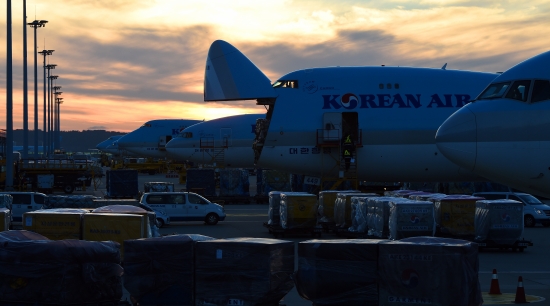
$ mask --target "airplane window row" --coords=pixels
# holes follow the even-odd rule
[[[298,81],[296,80],[279,80],[272,85],[273,88],[298,88]]]
[[[386,86],[383,85],[385,84],[380,83],[379,85],[379,89],[384,89],[385,86],[388,89],[392,89],[392,85],[391,83],[386,84]],[[398,83],[395,83],[393,86],[395,89],[399,89],[400,87]]]
[[[550,100],[550,81],[546,80],[535,80],[534,82],[531,80],[519,80],[512,82],[507,82],[491,84],[485,91],[480,94],[477,100],[490,99],[494,99],[503,97],[524,102],[528,102],[529,94],[531,91],[531,102],[536,102]]]

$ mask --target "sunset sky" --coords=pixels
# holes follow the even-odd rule
[[[55,85],[62,86],[61,130],[104,129],[110,131],[130,132],[148,120],[165,118],[212,119],[237,114],[265,112],[264,106],[255,106],[255,101],[215,103],[202,101],[204,67],[208,49],[214,40],[221,39],[233,44],[252,60],[272,81],[293,70],[311,67],[334,66],[406,66],[439,67],[448,62],[447,69],[456,69],[494,72],[503,71],[523,60],[550,49],[550,1],[492,1],[430,0],[415,1],[399,0],[379,1],[341,0],[337,1],[309,0],[234,1],[214,0],[27,0],[27,23],[37,19],[49,20],[46,27],[37,29],[38,50],[54,49],[48,63],[58,65],[51,73],[60,76]],[[23,128],[23,0],[12,0],[14,130]],[[6,92],[6,1],[0,8],[0,43],[2,47],[0,54],[0,99],[5,106]],[[34,128],[33,28],[27,28],[28,53],[28,72],[29,130]],[[43,81],[42,56],[38,57],[39,128],[42,128]],[[0,117],[0,126],[5,127],[6,111],[3,105]]]

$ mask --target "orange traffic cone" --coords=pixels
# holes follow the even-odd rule
[[[518,284],[516,292],[515,301],[513,302],[518,303],[529,303],[526,301],[526,297],[523,285],[523,280],[521,276],[519,276],[518,280]]]
[[[490,287],[489,294],[493,294],[498,295],[502,294],[500,290],[497,273],[497,269],[493,269],[493,273]]]

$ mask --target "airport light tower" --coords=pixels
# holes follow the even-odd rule
[[[56,144],[56,149],[61,149],[61,144],[60,125],[60,104],[64,103],[62,102],[63,98],[56,97],[57,111],[57,126],[56,128],[57,134],[55,142]]]
[[[49,154],[49,133],[50,121],[49,123],[50,118],[49,116],[50,112],[51,98],[51,69],[55,69],[56,65],[52,64],[45,65],[48,72],[47,75],[47,83],[46,87],[47,91],[47,98],[46,102],[44,106],[44,118],[45,122],[44,131],[44,151],[48,156]]]
[[[57,108],[58,104],[57,103],[58,96],[62,94],[63,93],[59,91],[61,88],[61,86],[54,86],[53,89],[54,91],[53,96],[54,94],[53,105],[53,118],[52,122],[53,128],[52,139],[53,147],[53,151],[55,154],[55,150],[59,148],[58,141],[58,132],[57,125],[58,127],[57,120],[58,111]]]
[[[54,90],[53,86],[54,82],[58,77],[57,75],[49,75],[48,77],[50,81],[49,84],[50,91],[50,95],[48,98],[48,148],[49,156],[51,156],[54,150],[53,149],[53,102]]]
[[[30,27],[34,29],[34,47],[33,51],[34,57],[34,159],[38,158],[38,105],[37,70],[37,54],[40,52],[37,52],[37,28],[44,27],[48,21],[44,20],[34,20],[33,22],[27,23]]]
[[[47,81],[46,73],[47,68],[46,61],[46,56],[51,55],[55,51],[53,50],[45,50],[38,52],[44,56],[43,66],[44,70],[44,78],[43,87],[44,91],[43,110],[43,135],[42,139],[43,151],[43,156],[46,152],[45,150],[46,142],[46,105],[47,97],[46,99],[47,89],[47,85],[46,81]]]
[[[23,147],[22,158],[28,158],[28,79],[27,72],[28,74],[27,59],[27,43],[26,10],[26,0],[23,0]]]

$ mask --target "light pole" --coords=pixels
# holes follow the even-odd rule
[[[53,50],[45,50],[38,52],[44,56],[43,66],[44,70],[43,85],[44,92],[43,109],[43,133],[42,142],[43,150],[43,154],[44,156],[46,152],[45,148],[46,144],[46,100],[47,88],[46,79],[47,81],[46,72],[47,68],[46,61],[46,57],[47,55],[51,55],[55,51]]]
[[[14,175],[13,162],[13,117],[12,119],[13,111],[13,87],[12,64],[12,35],[11,20],[12,22],[11,13],[11,0],[7,0],[7,18],[6,22],[7,26],[7,32],[6,41],[7,45],[6,56],[6,158],[6,169],[5,190],[9,191],[13,190],[13,179]]]
[[[27,68],[27,39],[26,16],[26,0],[23,0],[23,151],[22,158],[27,158],[28,152],[28,97]]]
[[[56,131],[57,129],[57,135],[56,139],[57,149],[61,149],[61,144],[60,125],[60,104],[64,103],[62,102],[63,98],[58,98],[60,97],[56,98],[57,108],[57,126]]]
[[[50,75],[51,71],[50,70],[55,68],[56,65],[50,64],[49,64],[45,66],[48,72],[47,75],[47,80],[48,80],[46,88],[47,90],[47,101],[44,107],[45,126],[44,147],[44,151],[49,157],[49,130],[50,124],[49,119],[50,121],[49,113],[50,115],[51,95],[51,79]]]
[[[58,149],[58,145],[57,140],[58,142],[57,136],[58,132],[57,125],[57,112],[58,114],[57,106],[57,102],[58,96],[62,94],[62,92],[58,91],[62,87],[60,86],[54,86],[53,89],[54,91],[53,96],[54,94],[53,105],[53,121],[52,119],[53,131],[52,135],[53,151],[55,155],[55,150]]]
[[[38,158],[38,105],[37,72],[37,32],[36,28],[45,27],[45,24],[49,21],[43,20],[34,20],[34,21],[27,24],[34,29],[34,47],[33,51],[34,57],[34,155],[35,159]]]
[[[48,149],[49,155],[50,157],[53,153],[53,120],[53,98],[54,92],[53,87],[54,81],[59,77],[56,75],[49,75],[48,77],[50,81],[49,87],[50,91],[49,90],[50,95],[48,98]]]

